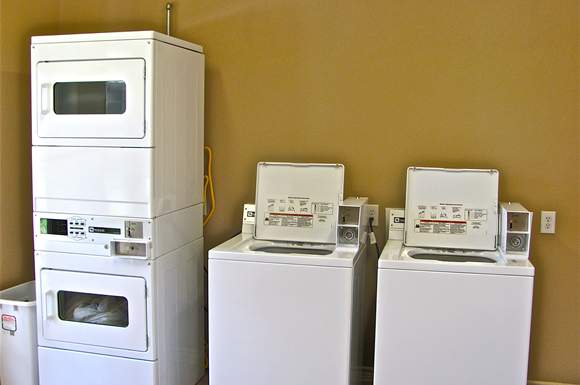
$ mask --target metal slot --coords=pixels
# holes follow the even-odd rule
[[[338,217],[339,221],[339,224],[345,224],[358,225],[359,221],[359,215],[360,211],[359,207],[345,206],[339,206],[339,213]]]
[[[528,231],[529,213],[521,212],[508,212],[508,231]]]
[[[140,239],[143,238],[143,222],[135,221],[125,221],[125,237],[128,238],[136,238]]]

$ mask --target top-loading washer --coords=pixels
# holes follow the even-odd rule
[[[362,364],[363,341],[361,337],[363,276],[365,259],[365,200],[355,199],[342,200],[344,169],[342,165],[271,163],[259,163],[257,173],[255,234],[241,234],[209,251],[209,365],[211,385],[318,385],[322,384],[345,385],[351,383],[351,370]]]
[[[494,170],[467,170],[423,168],[411,167],[408,171],[404,241],[389,240],[380,257],[378,269],[374,383],[378,385],[525,385],[527,374],[534,268],[528,260],[509,260],[497,249],[498,229],[498,172]]]

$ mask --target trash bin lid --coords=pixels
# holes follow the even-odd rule
[[[35,287],[35,281],[30,281],[7,289],[0,292],[0,305],[25,306],[36,306]]]

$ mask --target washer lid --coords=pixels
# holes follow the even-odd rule
[[[316,243],[336,243],[336,228],[338,212],[338,204],[342,201],[344,180],[344,166],[340,164],[308,164],[259,162],[257,166],[256,195],[256,215],[255,238],[262,240],[277,240]]]
[[[404,237],[406,246],[449,248],[456,249],[493,250],[497,248],[498,223],[498,196],[499,174],[497,170],[452,169],[409,167],[407,171],[407,183],[405,216],[406,220]]]

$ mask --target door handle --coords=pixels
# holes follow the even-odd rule
[[[45,294],[45,304],[44,319],[46,320],[53,319],[54,317],[54,299],[53,292],[48,290]]]
[[[41,103],[41,114],[44,115],[48,114],[50,110],[49,101],[50,94],[49,92],[50,88],[50,84],[48,83],[43,83],[41,86],[41,91],[40,95]]]

